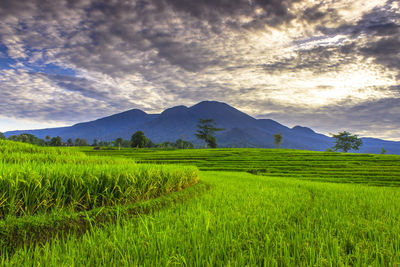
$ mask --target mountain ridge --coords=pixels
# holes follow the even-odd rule
[[[333,146],[334,139],[316,132],[311,128],[298,125],[290,128],[271,119],[257,119],[225,103],[216,101],[202,101],[190,107],[182,105],[171,107],[158,114],[149,114],[139,109],[133,109],[94,120],[75,124],[71,126],[45,129],[10,131],[4,133],[6,137],[16,134],[29,133],[43,139],[46,135],[55,136],[60,136],[63,140],[79,138],[83,138],[90,142],[94,139],[101,141],[110,141],[120,137],[128,140],[134,132],[141,130],[154,142],[174,141],[180,138],[190,141],[199,146],[203,143],[194,136],[200,118],[213,118],[218,128],[226,129],[216,134],[217,142],[220,147],[256,147],[271,148],[275,147],[273,140],[273,134],[282,133],[283,137],[282,148],[301,149],[323,151]],[[383,140],[376,138],[362,138],[364,145],[360,147],[360,152],[369,153],[380,153],[382,146],[390,154],[400,154],[400,142]]]

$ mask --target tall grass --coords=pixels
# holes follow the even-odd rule
[[[127,165],[104,164],[98,165],[92,164],[82,165],[51,163],[53,164],[32,163],[26,164],[0,164],[0,218],[9,215],[30,215],[55,209],[87,210],[99,206],[122,204],[155,197],[175,190],[179,190],[189,184],[197,181],[197,169],[193,167],[160,166],[131,164]]]
[[[17,152],[21,152],[30,154],[35,153],[49,153],[59,155],[82,155],[79,151],[74,148],[67,148],[69,149],[58,147],[41,147],[29,144],[18,142],[0,139],[0,156],[4,157],[11,153]]]
[[[40,147],[34,145],[0,139],[0,163],[16,163],[16,164],[33,162],[36,163],[40,162],[45,163],[62,163],[85,164],[91,163],[96,164],[106,163],[113,164],[130,164],[134,162],[132,159],[127,159],[103,156],[99,156],[89,157],[85,154],[81,152],[76,148],[65,147],[61,148],[55,147]]]
[[[60,209],[74,211],[107,205],[122,204],[150,198],[182,188],[198,179],[196,167],[134,164],[133,159],[139,162],[175,163],[194,164],[210,172],[199,172],[199,178],[210,186],[210,190],[189,201],[176,203],[174,207],[157,210],[153,213],[128,218],[121,216],[108,225],[90,225],[90,230],[83,235],[57,236],[53,239],[40,242],[9,252],[6,247],[9,240],[5,240],[0,250],[0,266],[68,266],[77,265],[100,266],[168,266],[174,265],[197,266],[400,266],[400,192],[398,187],[366,186],[376,183],[382,185],[400,185],[400,156],[308,152],[295,150],[233,149],[172,151],[128,150],[95,153],[105,153],[109,156],[121,156],[127,159],[95,157],[88,157],[77,154],[73,157],[81,159],[70,163],[68,154],[77,151],[52,152],[26,147],[21,156],[30,153],[25,159],[15,163],[10,155],[19,151],[17,147],[0,161],[0,191],[2,216],[28,215]],[[34,215],[2,221],[4,226],[8,222],[41,217]],[[38,155],[53,154],[48,161]],[[242,172],[215,172],[210,170],[233,170]],[[341,183],[327,183],[323,181],[340,181]],[[9,231],[3,236],[14,237]],[[245,171],[264,175],[251,175]],[[347,182],[360,184],[342,184]]]
[[[11,216],[33,215],[39,212],[47,212],[51,210],[66,209],[73,211],[87,210],[95,207],[119,204],[123,204],[156,197],[180,189],[197,182],[197,168],[188,166],[160,166],[145,164],[135,164],[133,160],[116,159],[101,157],[90,158],[79,152],[60,149],[51,149],[41,148],[30,145],[5,141],[1,141],[0,146],[2,153],[0,157],[0,218]]]
[[[376,187],[360,185],[324,183],[292,179],[257,176],[244,173],[210,172],[201,172],[199,178],[211,185],[211,189],[192,201],[181,203],[171,208],[134,218],[123,219],[102,229],[96,227],[82,237],[69,236],[64,239],[55,239],[30,249],[20,249],[12,256],[2,258],[4,265],[23,264],[37,266],[69,266],[73,265],[102,266],[291,266],[400,266],[400,231],[399,227],[400,215],[400,193],[398,188]]]

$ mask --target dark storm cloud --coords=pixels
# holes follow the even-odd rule
[[[278,72],[288,71],[307,70],[317,74],[335,71],[339,71],[344,67],[355,60],[357,56],[355,49],[357,48],[355,42],[343,45],[331,45],[312,47],[313,48],[299,50],[290,58],[282,59],[277,62],[266,64],[262,66],[265,71],[269,72]]]
[[[306,23],[313,25],[313,24],[318,25],[322,25],[327,22],[335,21],[340,20],[340,16],[338,15],[336,10],[332,8],[326,8],[324,4],[323,3],[319,3],[319,4],[306,8],[302,14],[301,15],[302,20]]]
[[[359,51],[366,57],[374,58],[376,62],[385,66],[392,69],[397,69],[400,75],[400,35],[388,38],[382,38],[374,42],[369,42],[363,47],[361,47]]]
[[[389,36],[398,35],[400,32],[400,25],[390,22],[386,22],[388,23],[377,24],[369,26],[364,29],[364,32],[368,34],[373,34],[379,36]]]
[[[356,38],[365,34],[368,38],[364,43],[359,43],[357,51],[351,50],[356,54],[360,54],[367,58],[373,58],[377,63],[400,72],[400,24],[398,10],[390,10],[389,5],[394,1],[387,1],[386,6],[374,8],[371,12],[364,14],[362,18],[354,24],[343,24],[332,28],[328,28],[323,26],[319,26],[316,28],[324,34],[333,35],[342,34],[347,35],[352,38]]]
[[[86,97],[93,99],[104,101],[112,99],[111,94],[113,93],[111,88],[111,90],[103,91],[98,90],[94,85],[92,81],[90,81],[85,78],[81,78],[69,76],[61,75],[54,75],[42,73],[35,73],[32,75],[39,76],[43,76],[53,82],[58,86],[65,89],[66,91],[77,92]]]
[[[400,26],[398,23],[398,15],[397,10],[392,10],[389,5],[394,1],[387,1],[385,5],[373,8],[370,12],[364,14],[361,19],[353,23],[341,23],[341,21],[335,10],[330,10],[319,18],[314,18],[314,21],[318,22],[316,28],[318,30],[324,34],[330,35],[333,34],[343,34],[350,35],[354,37],[365,34],[376,36],[381,36],[398,35],[400,32]],[[326,17],[330,17],[330,22],[334,22],[335,20],[340,24],[333,27],[327,27],[321,23]],[[314,10],[311,14],[316,13],[322,13]]]
[[[188,71],[194,72],[199,71],[207,67],[215,65],[219,63],[216,55],[214,55],[210,52],[195,43],[184,44],[177,42],[169,40],[162,40],[152,39],[153,47],[158,50],[158,56],[167,60],[170,64],[179,66]]]
[[[251,0],[253,1],[245,0],[202,0],[196,1],[174,0],[165,0],[165,4],[172,6],[175,10],[185,12],[201,20],[205,20],[213,26],[218,28],[218,24],[221,24],[222,18],[234,18],[241,15],[254,16],[251,22],[248,22],[243,25],[234,19],[230,20],[228,25],[236,27],[244,26],[248,27],[252,25],[257,25],[260,19],[264,24],[266,23],[271,26],[275,26],[292,20],[295,16],[289,12],[289,7],[294,3],[300,1],[294,0]],[[256,8],[261,8],[265,13],[261,16],[255,16],[254,17]]]

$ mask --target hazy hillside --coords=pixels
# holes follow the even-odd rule
[[[60,136],[63,140],[79,138],[83,138],[90,142],[94,139],[109,141],[121,137],[128,140],[132,134],[138,130],[142,130],[155,143],[167,141],[174,141],[181,138],[200,146],[203,143],[194,136],[200,118],[213,118],[219,127],[226,129],[216,135],[220,147],[262,147],[269,148],[274,147],[273,140],[273,134],[282,133],[283,137],[283,142],[281,147],[286,148],[314,150],[325,150],[333,145],[332,138],[315,132],[310,128],[299,126],[290,128],[270,119],[256,119],[224,103],[213,101],[203,101],[191,107],[177,106],[167,109],[160,114],[148,114],[138,109],[134,109],[93,121],[81,123],[68,127],[34,130],[17,131],[5,132],[6,136],[23,133],[31,133],[43,139],[46,135],[55,136]],[[363,138],[364,145],[360,148],[360,152],[379,153],[382,146],[386,149],[387,153],[400,154],[400,142],[387,141],[374,138]]]

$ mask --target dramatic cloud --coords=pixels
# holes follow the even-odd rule
[[[322,132],[329,133],[334,133],[345,130],[358,133],[363,136],[370,137],[376,137],[378,134],[381,138],[390,139],[400,135],[400,130],[398,126],[400,123],[400,118],[398,115],[400,112],[400,93],[397,98],[387,98],[376,101],[366,101],[355,103],[350,99],[345,100],[339,103],[318,108],[306,106],[286,106],[273,103],[269,103],[275,111],[259,115],[260,118],[271,118],[280,121],[286,125],[291,127],[297,125],[299,121],[309,121],[308,126],[314,129],[318,129]],[[292,114],[290,117],[285,114],[288,112]],[[347,122],[344,125],[343,121]]]
[[[397,0],[334,0],[324,1],[302,0],[205,0],[193,1],[177,0],[129,1],[65,0],[43,1],[2,0],[0,6],[0,131],[2,118],[27,119],[45,123],[68,124],[92,119],[133,108],[139,108],[149,112],[157,112],[175,105],[191,105],[203,100],[216,100],[223,101],[257,117],[269,117],[291,125],[301,124],[325,133],[348,129],[364,135],[400,139],[399,105],[400,67],[400,8]]]

